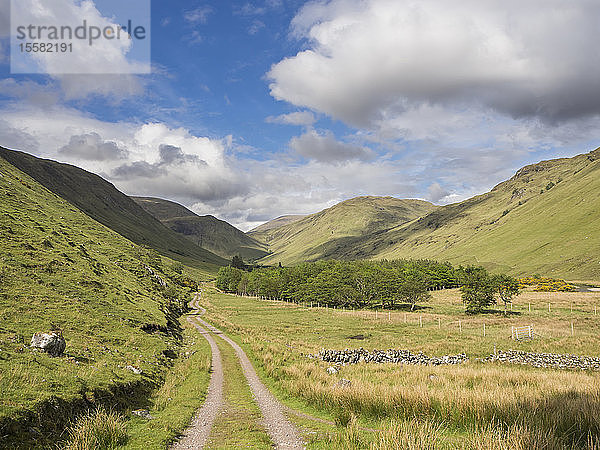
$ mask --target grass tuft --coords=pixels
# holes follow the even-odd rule
[[[64,450],[83,450],[112,449],[124,444],[127,440],[126,424],[121,416],[112,411],[108,411],[101,407],[81,417],[69,431],[69,441]]]

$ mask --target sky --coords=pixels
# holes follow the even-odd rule
[[[48,54],[35,61],[47,74],[11,73],[10,37],[12,32],[9,0],[0,0],[0,145],[71,164],[99,174],[127,194],[161,197],[182,203],[199,214],[211,214],[245,231],[279,215],[312,213],[354,196],[375,195],[425,199],[438,204],[452,203],[489,190],[525,164],[588,152],[600,146],[600,3],[596,0],[320,0],[307,2],[292,0],[226,1],[152,0],[147,41],[151,57],[145,66],[135,59],[133,47],[125,42],[99,41],[79,60],[66,62]],[[104,24],[118,24],[108,0],[17,0],[24,14],[76,24],[85,16]],[[133,20],[142,20],[140,9],[132,11]]]

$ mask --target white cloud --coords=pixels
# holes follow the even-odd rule
[[[301,111],[297,112],[289,113],[276,116],[270,116],[265,119],[266,123],[283,124],[305,126],[309,126],[315,123],[316,119],[312,113],[308,111]]]
[[[337,141],[331,132],[325,132],[321,134],[312,129],[299,136],[293,137],[290,141],[290,147],[300,155],[309,159],[327,163],[342,163],[351,160],[361,160],[366,161],[374,159],[376,155],[372,150],[366,147]]]
[[[74,50],[67,52],[36,52],[29,54],[39,66],[42,72],[58,76],[65,74],[119,74],[150,73],[150,61],[137,61],[130,58],[129,54],[133,45],[133,40],[119,35],[121,38],[104,39],[86,40],[76,39],[68,40]],[[111,18],[104,17],[97,9],[93,1],[76,2],[72,0],[55,0],[51,2],[41,2],[37,0],[21,0],[12,3],[11,16],[15,22],[12,26],[33,24],[39,27],[52,27],[61,29],[67,25],[73,30],[82,26],[84,19],[88,27],[94,26],[101,30],[109,27],[113,30],[121,30],[121,25]],[[88,28],[87,37],[92,36]]]
[[[127,158],[127,150],[121,147],[116,143],[112,141],[105,141],[98,133],[92,132],[88,134],[76,135],[71,136],[68,144],[59,149],[58,153],[64,156],[85,160],[100,161],[109,161],[123,159]]]
[[[203,24],[207,23],[208,17],[213,11],[212,7],[208,6],[209,5],[205,5],[196,8],[192,10],[186,11],[184,14],[184,20],[191,24]]]
[[[269,72],[271,94],[277,99],[319,111],[358,127],[372,127],[422,105],[475,104],[515,118],[535,117],[551,122],[600,114],[600,64],[594,44],[600,15],[600,3],[592,0],[577,0],[566,4],[561,0],[534,0],[527,2],[512,0],[458,0],[450,3],[445,0],[424,0],[417,2],[409,0],[333,0],[307,3],[292,22],[295,36],[308,39],[309,48],[274,65]]]
[[[92,96],[102,96],[122,100],[126,97],[134,96],[143,93],[144,87],[141,78],[134,74],[151,72],[149,56],[146,62],[143,52],[133,52],[133,40],[125,38],[120,39],[96,39],[91,46],[84,40],[69,40],[73,48],[73,52],[37,52],[21,58],[27,69],[31,69],[31,62],[36,65],[36,70],[49,74],[53,79],[57,80],[66,100],[82,99]],[[122,26],[112,18],[104,17],[97,9],[93,1],[57,0],[50,2],[41,2],[37,0],[21,0],[13,3],[12,16],[16,27],[19,23],[50,27],[61,27],[70,26],[72,30],[81,26],[85,19],[88,26],[95,26],[101,28],[110,27],[114,30]],[[5,20],[5,16],[0,16],[0,23]],[[55,88],[51,95],[58,96]]]

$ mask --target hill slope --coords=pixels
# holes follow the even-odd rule
[[[411,223],[398,227],[382,236],[372,236],[362,241],[355,252],[345,255],[350,258],[359,256],[360,249],[372,248],[369,256],[379,258],[413,257],[446,260],[458,263],[480,263],[492,269],[503,270],[514,274],[537,273],[580,279],[600,280],[600,175],[600,148],[585,155],[542,162],[522,168],[509,180],[498,185],[489,192],[457,204],[445,206]]]
[[[222,258],[190,242],[163,225],[110,183],[96,175],[74,166],[37,158],[22,152],[14,151],[0,147],[0,156],[50,190],[74,205],[89,216],[137,244],[151,247],[163,255],[196,266],[215,267],[227,263]]]
[[[283,226],[251,235],[265,242],[274,253],[260,261],[266,264],[292,264],[304,261],[311,261],[323,258],[344,258],[354,241],[363,237],[380,233],[392,227],[412,220],[436,209],[431,203],[420,200],[402,200],[391,197],[359,197],[342,202],[328,209]]]
[[[244,260],[249,261],[255,260],[268,254],[265,246],[228,223],[210,215],[200,216],[194,213],[183,206],[171,201],[148,197],[131,197],[135,202],[149,213],[159,220],[167,227],[198,245],[224,258],[231,258],[235,255],[240,255]]]
[[[178,287],[174,261],[162,260],[154,251],[140,247],[91,218],[8,163],[0,158],[0,321],[0,432],[3,448],[54,448],[53,438],[66,438],[64,429],[71,416],[94,403],[110,407],[142,407],[145,394],[161,381],[169,364],[162,351],[177,349],[179,328],[175,321],[176,310],[190,297],[188,291]],[[67,343],[66,356],[54,358],[28,348],[34,332],[46,332],[61,329]],[[140,368],[143,374],[136,374],[127,369],[128,364]],[[162,288],[156,277],[168,282],[168,288]]]
[[[271,220],[267,222],[256,227],[248,232],[248,234],[255,235],[259,236],[261,233],[284,226],[302,219],[307,215],[284,215]]]

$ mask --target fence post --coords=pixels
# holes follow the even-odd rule
[[[461,334],[462,332],[462,324],[460,319],[459,321],[459,330]]]
[[[550,313],[551,312],[550,301],[548,304],[548,312]]]
[[[388,320],[391,321],[391,311],[388,311]]]
[[[420,327],[424,326],[422,324],[422,316],[420,316],[419,319]]]
[[[485,338],[486,334],[486,330],[485,321],[483,324],[483,335]]]
[[[532,304],[528,303],[528,309],[530,313],[531,311],[531,305]]]
[[[571,336],[574,336],[574,326],[572,321],[571,324]]]

